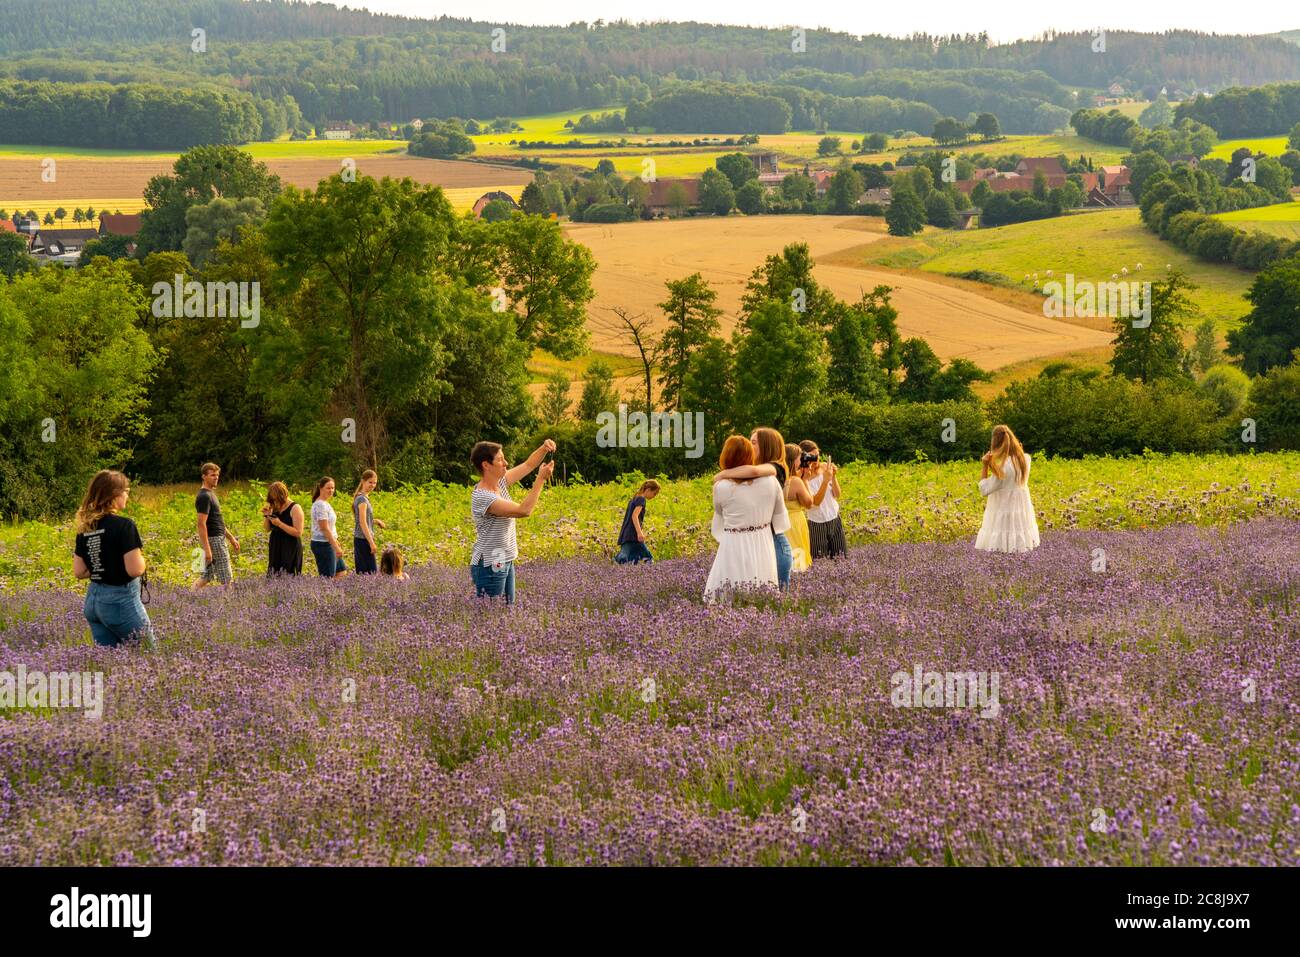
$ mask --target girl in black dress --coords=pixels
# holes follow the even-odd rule
[[[302,572],[303,555],[302,536],[305,523],[304,513],[300,506],[289,499],[288,489],[284,483],[277,481],[270,484],[267,493],[267,504],[263,507],[264,527],[269,531],[268,564],[267,575],[282,574],[298,575]]]

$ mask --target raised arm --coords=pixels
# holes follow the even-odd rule
[[[507,498],[497,497],[488,508],[488,513],[500,517],[523,518],[530,516],[538,503],[543,486],[553,473],[554,463],[544,463],[539,469],[537,478],[522,502],[517,503]]]
[[[515,483],[540,466],[547,454],[555,451],[556,447],[555,442],[548,438],[522,463],[508,470],[505,475],[505,481],[507,485]]]
[[[750,480],[765,476],[771,476],[775,477],[777,473],[774,464],[766,463],[758,466],[751,465],[739,466],[716,473],[713,479],[714,483],[726,479],[737,481]]]

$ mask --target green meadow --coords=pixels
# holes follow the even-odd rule
[[[1029,449],[1035,455],[1032,492],[1042,530],[1152,528],[1176,523],[1223,524],[1269,515],[1300,519],[1300,453],[1229,455],[1150,455],[1126,458],[1057,459]],[[850,543],[973,540],[982,517],[978,462],[849,465],[841,473],[843,516]],[[615,483],[592,485],[576,482],[547,488],[533,517],[517,523],[521,558],[528,561],[613,555],[624,506],[641,477],[638,473]],[[378,540],[401,548],[409,562],[466,565],[474,536],[469,511],[469,485],[434,483],[425,486],[378,490],[373,496],[376,515],[387,523]],[[192,580],[196,539],[193,507],[195,485],[134,488],[127,513],[139,525],[153,581],[180,583]],[[648,545],[659,559],[709,553],[716,547],[710,532],[711,484],[708,476],[690,480],[662,480],[663,490],[648,510]],[[71,553],[75,532],[70,515],[61,521],[0,524],[0,586],[43,581],[71,587]],[[266,487],[259,483],[224,483],[219,490],[226,522],[242,543],[235,567],[238,577],[258,576],[265,571],[266,539],[259,513]],[[342,542],[349,544],[351,476],[341,477],[335,503]],[[309,489],[294,489],[294,500],[309,504]],[[557,477],[563,474],[564,447],[556,450]]]
[[[1249,147],[1254,153],[1275,156],[1279,156],[1287,150],[1287,136],[1282,136],[1245,138],[1220,141],[1209,153],[1208,157],[1226,160],[1230,160],[1233,152],[1241,147]]]
[[[1270,206],[1240,210],[1219,214],[1218,218],[1244,229],[1254,229],[1291,239],[1300,239],[1300,200]]]
[[[976,270],[1000,275],[999,284],[1033,292],[1033,273],[1044,283],[1049,268],[1058,276],[1072,272],[1077,280],[1106,281],[1127,266],[1130,278],[1158,278],[1166,273],[1166,265],[1183,272],[1197,287],[1192,295],[1204,315],[1214,319],[1221,330],[1231,327],[1250,309],[1244,298],[1254,274],[1229,265],[1207,263],[1158,238],[1141,224],[1136,208],[1083,213],[993,228],[962,231],[927,230],[922,235],[904,240],[892,238],[859,249],[860,263],[958,276]]]

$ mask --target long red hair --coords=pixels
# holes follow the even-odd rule
[[[753,448],[749,439],[740,435],[732,435],[726,439],[719,458],[719,465],[722,470],[753,464]]]

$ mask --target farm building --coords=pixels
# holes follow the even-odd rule
[[[1050,177],[1058,174],[1063,175],[1067,172],[1061,165],[1058,157],[1027,157],[1020,160],[1016,167],[1015,172],[1020,175],[1026,175],[1032,178],[1036,171],[1041,170]]]
[[[1111,201],[1109,205],[1132,205],[1135,201],[1130,191],[1130,169],[1124,165],[1102,165],[1101,170],[1100,190]]]
[[[142,225],[142,214],[111,214],[105,213],[100,217],[99,228],[99,236],[112,235],[134,237],[139,233]]]
[[[970,194],[978,183],[984,181],[994,193],[1018,191],[1029,193],[1033,191],[1035,174],[1003,173],[983,180],[977,179],[957,180],[954,186],[965,195]],[[1049,190],[1063,186],[1069,179],[1068,175],[1062,171],[1054,173],[1045,173],[1046,185]],[[1082,189],[1086,196],[1099,182],[1097,173],[1081,173],[1080,176],[1083,182]]]
[[[684,199],[684,209],[698,205],[700,180],[696,179],[682,178],[670,178],[668,179],[657,179],[652,183],[645,204],[650,213],[655,216],[666,215],[674,210],[672,201],[675,193],[673,186],[680,186],[683,191],[680,198]]]
[[[95,229],[85,228],[56,229],[52,228],[42,228],[33,235],[31,246],[32,255],[47,261],[74,262],[78,259],[87,242],[97,239],[99,235]]]
[[[892,201],[892,190],[888,187],[876,187],[865,190],[859,197],[858,202],[861,204],[873,204],[878,205],[883,208],[888,208]]]
[[[483,212],[490,202],[497,200],[505,202],[512,210],[519,208],[518,204],[514,198],[508,193],[501,191],[491,191],[482,195],[473,205],[472,211],[475,218],[481,218]]]
[[[763,152],[759,153],[750,153],[749,157],[751,161],[760,175],[767,173],[774,174],[778,173],[778,155],[774,152]]]
[[[331,122],[326,125],[323,135],[325,139],[336,140],[351,140],[356,127],[350,123],[343,123]]]

